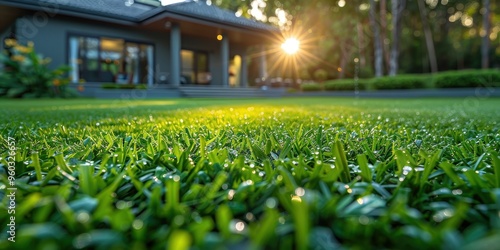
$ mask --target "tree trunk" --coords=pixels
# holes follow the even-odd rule
[[[375,0],[370,0],[370,22],[373,30],[374,36],[374,56],[375,76],[380,78],[383,74],[383,52],[382,45],[380,39],[380,30],[378,25],[376,21],[376,15]]]
[[[386,69],[390,68],[390,49],[388,45],[390,44],[386,43],[387,37],[387,0],[380,0],[380,19],[381,35],[381,39],[383,51],[384,61],[384,65]]]
[[[429,61],[432,73],[436,73],[438,70],[437,61],[431,29],[427,20],[427,15],[424,0],[417,0],[418,5],[420,14],[425,37],[426,45],[428,53]]]
[[[357,23],[358,43],[359,57],[360,67],[365,67],[366,63],[364,47],[365,47],[365,41],[364,36],[363,27],[361,23]]]
[[[401,22],[402,13],[405,7],[405,0],[391,0],[392,28],[392,44],[390,58],[390,63],[389,76],[396,76],[399,66],[399,47],[401,32],[402,27]]]
[[[484,35],[482,38],[481,55],[482,53],[482,68],[486,70],[489,66],[489,55],[490,41],[489,39],[491,22],[490,24],[490,0],[483,0],[483,7],[485,10],[483,17],[483,23]]]

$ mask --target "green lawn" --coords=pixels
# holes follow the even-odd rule
[[[115,249],[388,249],[493,249],[500,244],[500,121],[500,99],[421,99],[401,100],[322,98],[223,100],[193,99],[153,100],[58,100],[0,101],[0,197],[2,201],[0,207],[0,249],[68,249],[74,248]],[[15,223],[15,239],[8,234],[11,222]],[[15,192],[15,206],[9,208],[11,193]],[[14,164],[16,170],[9,172],[8,166]]]

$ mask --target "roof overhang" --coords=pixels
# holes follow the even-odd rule
[[[45,4],[41,3],[35,5],[31,2],[25,1],[16,1],[0,0],[0,10],[7,8],[12,8],[20,10],[38,11],[42,11],[50,16],[59,15],[63,15],[93,20],[112,23],[132,26],[136,26],[139,20],[132,18],[125,18],[121,16],[117,16],[109,15],[105,16],[90,12],[89,13],[81,12],[81,10],[67,6],[57,6],[49,4]]]
[[[154,30],[168,30],[171,23],[177,23],[180,25],[181,33],[190,36],[203,38],[216,39],[217,35],[223,35],[228,37],[230,42],[232,42],[249,45],[266,43],[270,42],[279,37],[279,31],[265,30],[258,30],[249,28],[245,28],[211,21],[179,14],[166,11],[162,11],[157,15],[141,22],[142,27]]]
[[[18,17],[23,15],[24,12],[23,9],[13,7],[9,6],[0,6],[0,33],[2,32],[10,26]]]

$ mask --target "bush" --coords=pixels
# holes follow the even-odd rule
[[[37,54],[34,49],[34,44],[30,41],[26,47],[18,43],[13,39],[7,39],[5,42],[7,49],[0,56],[0,63],[4,64],[4,68],[0,75],[0,96],[4,96],[9,98],[42,97],[73,97],[78,95],[67,86],[71,80],[65,75],[72,69],[68,66],[61,66],[54,70],[49,69],[50,58],[45,58]]]
[[[106,89],[116,89],[118,88],[118,84],[112,83],[103,83],[102,85],[101,83],[101,88]]]
[[[356,88],[356,81],[353,79],[341,79],[339,80],[332,80],[325,82],[324,88],[328,91],[354,91]],[[367,88],[367,82],[368,81],[359,79],[357,83],[358,85],[358,90],[366,90]]]
[[[322,69],[318,69],[314,71],[314,80],[320,82],[324,82],[328,77],[328,72],[326,70]]]
[[[438,74],[434,76],[433,81],[435,88],[470,88],[490,86],[493,87],[500,87],[500,71],[496,70],[468,70],[464,71],[455,71],[443,72]]]
[[[377,78],[373,78],[369,83],[373,88],[378,90],[387,89],[415,89],[424,88],[428,86],[431,81],[427,75],[398,75],[400,76],[383,77]]]
[[[305,83],[301,85],[301,90],[306,92],[315,91],[320,91],[322,90],[322,86],[318,83]]]
[[[147,89],[147,84],[125,84],[107,83],[103,83],[102,85],[101,83],[101,88],[106,89]]]
[[[135,89],[136,87],[136,85],[132,84],[118,84],[118,88],[121,89]]]
[[[147,84],[138,84],[136,87],[136,89],[143,89],[143,90],[147,89]]]

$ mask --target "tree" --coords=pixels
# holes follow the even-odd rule
[[[398,63],[399,55],[399,48],[402,25],[401,22],[402,13],[405,7],[406,0],[391,0],[392,26],[392,43],[390,60],[390,64],[389,75],[394,76],[396,75],[399,67],[399,61]]]
[[[486,70],[489,66],[489,61],[490,33],[491,30],[490,25],[490,0],[483,0],[483,6],[484,10],[483,19],[483,27],[484,33],[482,38],[481,55],[481,67]]]
[[[375,0],[370,0],[370,22],[373,32],[374,38],[373,36],[374,44],[374,52],[375,76],[380,78],[383,74],[383,48],[381,43],[380,34],[380,29],[378,23],[377,25],[376,16],[376,7]]]
[[[424,0],[417,0],[418,5],[421,18],[422,25],[424,33],[428,55],[432,73],[436,73],[438,70],[437,62],[433,39],[432,32],[428,23],[427,18],[427,14],[425,5]]]
[[[380,0],[380,18],[381,36],[381,40],[383,48],[383,51],[385,66],[388,70],[390,67],[390,54],[389,43],[385,42],[387,41],[387,0]]]

